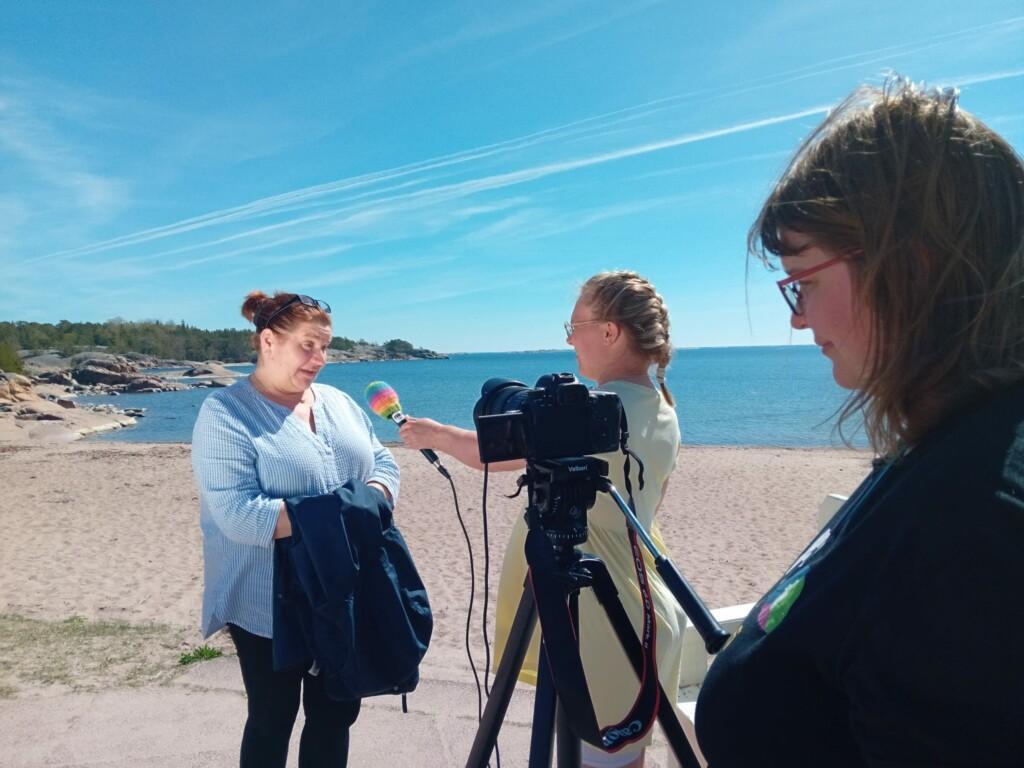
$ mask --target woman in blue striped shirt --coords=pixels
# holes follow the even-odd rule
[[[259,358],[252,375],[210,395],[203,403],[193,431],[192,462],[200,496],[205,572],[202,629],[206,637],[226,626],[237,650],[248,700],[248,715],[241,746],[241,768],[284,766],[301,692],[305,717],[299,756],[301,766],[344,766],[347,760],[348,731],[358,714],[360,701],[337,702],[327,697],[322,680],[302,669],[274,671],[272,657],[272,604],[274,540],[292,535],[284,498],[328,494],[351,478],[359,479],[394,501],[399,489],[399,470],[390,452],[380,444],[365,413],[349,396],[334,388],[313,383],[326,361],[326,350],[333,336],[328,304],[301,294],[278,293],[271,297],[255,290],[243,301],[242,314],[257,327],[252,341]]]

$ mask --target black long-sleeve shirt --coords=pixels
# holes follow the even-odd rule
[[[739,634],[713,663],[698,699],[696,724],[699,740],[712,768],[763,766],[949,766],[1024,765],[1024,387],[1015,386],[990,403],[949,420],[900,460],[876,469],[747,618]]]

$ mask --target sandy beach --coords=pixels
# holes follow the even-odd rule
[[[138,624],[157,623],[181,630],[186,641],[199,643],[198,621],[202,586],[202,560],[197,498],[191,474],[189,445],[78,443],[7,449],[0,453],[3,527],[11,534],[0,540],[2,612],[28,618],[118,620]],[[868,455],[856,451],[685,447],[658,517],[674,562],[711,608],[753,600],[769,587],[814,533],[817,503],[829,492],[849,493],[868,469]],[[395,516],[412,550],[430,594],[437,628],[428,658],[433,666],[462,665],[463,626],[470,588],[468,557],[447,484],[416,451],[393,447],[402,471],[402,493]],[[506,536],[522,505],[502,495],[514,491],[515,473],[493,474],[488,502],[492,581],[497,574]],[[481,497],[482,474],[449,462],[474,550],[479,584],[483,577]]]
[[[85,442],[0,447],[0,520],[8,534],[0,540],[0,660],[0,697],[21,701],[128,686],[157,687],[181,674],[178,655],[203,643],[198,627],[202,585],[202,561],[197,498],[192,479],[189,446]],[[814,534],[817,505],[828,492],[849,493],[869,469],[869,456],[860,451],[821,449],[684,447],[659,517],[674,562],[711,608],[754,600],[768,588]],[[457,521],[449,486],[416,451],[393,447],[402,471],[402,494],[395,514],[429,590],[435,621],[434,639],[423,667],[424,679],[472,681],[463,645],[471,580],[466,545]],[[475,556],[478,598],[473,649],[479,663],[484,659],[479,629],[484,561],[481,506],[482,475],[449,461]],[[490,618],[505,538],[523,503],[502,497],[514,490],[515,474],[493,474],[488,505],[490,544]],[[230,643],[220,634],[210,644],[230,652]],[[475,701],[465,701],[466,711],[475,710]]]

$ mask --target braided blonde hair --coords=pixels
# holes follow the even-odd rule
[[[656,380],[666,402],[675,407],[675,401],[665,383],[665,376],[672,354],[672,347],[670,342],[668,309],[662,297],[648,280],[634,271],[618,270],[598,273],[586,281],[581,288],[580,297],[595,310],[597,317],[616,323],[625,329],[636,350],[646,355],[649,361],[657,364]]]

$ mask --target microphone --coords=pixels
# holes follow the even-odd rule
[[[400,426],[407,421],[407,417],[402,411],[397,392],[389,385],[382,381],[374,381],[367,385],[365,392],[365,396],[371,410],[380,417],[391,421]],[[432,449],[419,449],[423,456],[447,479],[451,479],[449,472],[441,463],[437,454]]]

